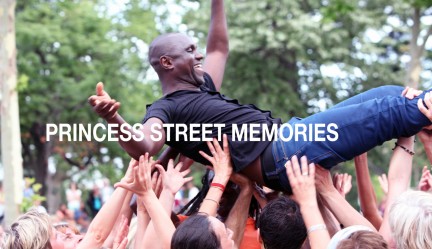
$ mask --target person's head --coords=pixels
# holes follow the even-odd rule
[[[74,249],[81,240],[82,236],[69,235],[56,231],[50,221],[49,216],[45,213],[39,213],[36,209],[32,209],[19,217],[3,235],[2,242],[2,248],[29,249]]]
[[[355,248],[370,249],[387,249],[388,247],[387,243],[381,235],[375,232],[369,231],[357,231],[359,232],[354,232],[350,237],[339,242],[338,247],[337,245],[336,249],[351,249]]]
[[[350,249],[354,248],[375,249],[387,249],[388,245],[382,236],[370,228],[366,226],[360,225],[354,225],[345,228],[337,232],[331,239],[327,248],[330,249]]]
[[[389,216],[389,222],[395,244],[397,249],[419,248],[426,249],[432,249],[432,194],[420,191],[407,191],[398,197],[390,209]]]
[[[216,218],[208,215],[197,214],[190,217],[183,222],[181,224],[176,230],[171,241],[171,249],[193,249],[197,248],[204,249],[231,249],[235,248],[232,238],[232,231],[226,227],[223,223]]]
[[[71,181],[69,186],[71,190],[77,190],[77,183],[73,181]]]
[[[276,199],[267,204],[259,216],[259,224],[258,224],[260,236],[266,249],[297,249],[301,247],[307,236],[307,231],[297,203],[290,199],[284,196]]]
[[[168,33],[160,36],[153,40],[149,48],[149,62],[157,73],[163,85],[165,81],[177,81],[194,85],[195,86],[201,86],[204,82],[204,72],[202,66],[203,55],[197,51],[196,43],[191,38],[186,35],[178,33]]]

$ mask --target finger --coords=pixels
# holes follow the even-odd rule
[[[420,98],[417,103],[418,108],[422,114],[423,114],[430,119],[429,115],[427,111],[427,110],[423,104],[423,102]]]
[[[128,238],[126,236],[122,241],[120,245],[119,245],[117,249],[126,249],[126,247],[128,242]]]
[[[191,176],[192,177],[188,177],[184,178],[184,183],[185,183],[189,182],[193,180],[193,177]]]
[[[424,92],[420,90],[415,90],[414,93],[414,97],[416,97],[422,94]]]
[[[286,171],[288,176],[289,181],[291,185],[292,186],[295,182],[296,178],[294,174],[291,161],[287,161],[285,164]]]
[[[163,178],[166,176],[166,172],[162,165],[158,164],[155,165],[155,166]]]
[[[156,187],[157,182],[158,178],[158,172],[154,172],[156,173],[153,173],[151,180],[152,184],[152,189],[155,189]]]
[[[225,134],[223,134],[223,149],[227,156],[230,156],[230,152],[228,140],[228,136]]]
[[[301,162],[301,171],[303,176],[303,174],[305,175],[309,175],[309,171],[307,162],[307,158],[306,156],[302,156],[300,160]]]
[[[309,176],[313,179],[315,179],[315,165],[314,163],[310,163],[309,166]]]
[[[209,161],[213,166],[215,163],[214,159],[215,158],[211,157],[204,152],[203,151],[199,151],[199,154]]]
[[[173,159],[170,159],[167,166],[167,171],[172,171],[174,168],[174,163]]]
[[[88,98],[88,103],[92,106],[94,106],[99,103],[99,101],[96,95],[93,95]]]
[[[103,96],[104,94],[104,86],[102,82],[98,82],[100,83],[97,83],[96,88],[96,92],[98,96]]]
[[[109,118],[113,118],[117,112],[120,107],[121,103],[120,105],[120,102],[115,102],[111,107],[107,113],[107,115]]]
[[[128,184],[121,182],[117,182],[119,183],[114,184],[114,188],[122,188],[135,193],[134,190],[134,189],[132,184]]]
[[[425,173],[428,169],[429,168],[425,165],[423,168],[422,172]]]
[[[188,169],[179,173],[183,176],[181,177],[183,177],[189,174],[191,171],[192,170]]]
[[[215,138],[213,138],[213,144],[216,150],[216,152],[220,153],[221,151],[222,153],[222,149],[220,145],[218,140]]]
[[[405,96],[408,91],[409,87],[407,86],[406,86],[403,91],[401,95],[401,96]]]
[[[298,160],[296,155],[295,155],[291,158],[291,162],[293,170],[294,175],[296,178],[300,178],[301,174],[301,172]]]
[[[216,152],[214,147],[212,143],[213,142],[207,141],[207,143],[209,150],[213,156],[214,158],[216,153]]]
[[[425,95],[424,101],[426,105],[427,108],[430,109],[432,108],[432,104],[430,91],[429,93],[428,91]]]
[[[183,162],[180,162],[175,166],[175,170],[179,172],[182,170],[183,166]]]

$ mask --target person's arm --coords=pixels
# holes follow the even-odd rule
[[[318,207],[316,196],[315,179],[315,165],[312,163],[308,165],[307,163],[307,159],[304,155],[301,159],[301,169],[297,157],[293,156],[285,165],[288,177],[293,193],[293,198],[299,205],[301,214],[308,232],[308,236],[311,248],[316,249],[320,248],[325,249],[330,241],[330,237]]]
[[[101,247],[104,248],[123,249],[127,249],[126,248],[128,241],[128,240],[127,236],[129,231],[129,227],[130,219],[128,222],[128,219],[126,217],[122,216],[119,225],[119,227],[116,232],[116,235],[113,242],[113,246],[111,247]]]
[[[165,212],[161,211],[163,208],[155,193],[152,188],[151,173],[151,165],[155,163],[152,158],[149,158],[149,154],[147,152],[145,155],[140,157],[139,166],[135,168],[134,175],[134,181],[131,183],[127,183],[121,182],[116,184],[116,187],[124,188],[135,193],[142,201],[149,214],[152,221],[157,234],[159,235],[159,238],[163,245],[163,248],[170,248],[171,239],[175,229],[174,225],[169,216]]]
[[[145,207],[141,198],[138,198],[137,203],[137,228],[135,236],[134,249],[139,249],[146,248],[148,247],[144,247],[142,238],[144,238],[148,226],[150,221],[150,217]]]
[[[133,213],[129,206],[129,204],[132,198],[133,193],[128,191],[124,200],[123,203],[120,213],[118,216],[117,220],[109,236],[105,241],[102,247],[111,248],[114,242],[117,237],[119,229],[125,229],[123,223],[124,220],[130,221],[126,224],[129,225],[130,222],[132,217]]]
[[[421,191],[427,192],[431,190],[432,186],[432,177],[430,171],[427,166],[424,166],[422,172],[422,176],[420,180],[418,185],[418,189]]]
[[[163,122],[158,118],[151,118],[138,130],[133,129],[121,116],[117,111],[120,107],[120,103],[110,97],[107,92],[104,91],[102,83],[98,83],[96,87],[96,94],[89,97],[88,101],[93,108],[94,111],[101,117],[106,120],[109,125],[114,125],[116,126],[111,128],[113,134],[116,134],[120,145],[131,157],[137,160],[139,156],[147,152],[151,155],[154,155],[161,150],[165,142],[165,132],[163,128]],[[157,131],[161,135],[160,139],[156,140],[151,139],[151,135],[157,136],[157,134],[153,134],[153,131]],[[128,141],[121,138],[130,138]]]
[[[247,219],[249,215],[249,207],[251,202],[253,190],[252,182],[244,176],[236,173],[232,175],[230,180],[240,187],[240,192],[235,202],[230,211],[225,223],[226,226],[233,231],[233,236],[232,238],[237,248],[241,248],[240,247],[243,237]]]
[[[372,223],[377,230],[380,228],[382,222],[382,218],[377,207],[376,196],[374,190],[369,173],[367,157],[367,153],[362,154],[362,155],[355,157],[354,162],[355,160],[355,167],[357,179],[358,194],[360,201],[360,206],[364,217]]]
[[[331,177],[330,171],[327,170],[317,165],[316,170],[316,184],[317,190],[321,195],[323,197],[323,201],[329,209],[335,216],[340,223],[345,227],[356,225],[362,225],[367,226],[374,230],[375,230],[374,226],[352,207],[340,194],[333,185]]]
[[[228,139],[225,133],[223,136],[223,149],[220,147],[219,142],[215,139],[213,139],[213,142],[207,142],[210,151],[213,157],[212,157],[201,151],[199,153],[210,162],[213,166],[214,171],[215,175],[210,186],[209,190],[200,207],[199,212],[208,214],[210,216],[216,216],[219,203],[225,187],[229,180],[233,171],[231,159],[228,144]]]
[[[384,217],[382,224],[380,228],[379,232],[389,244],[392,242],[391,232],[388,219],[389,217],[389,212],[392,205],[398,196],[409,188],[412,168],[412,164],[413,156],[400,146],[402,146],[411,151],[414,151],[414,137],[410,137],[408,138],[400,138],[397,140],[397,144],[400,145],[395,147],[390,163],[388,177],[389,187],[386,206]]]
[[[206,52],[206,56],[205,61],[203,67],[205,72],[207,72],[211,77],[214,83],[218,92],[220,89],[222,84],[226,63],[228,58],[229,50],[229,46],[227,26],[226,18],[224,8],[224,0],[212,0],[211,7],[211,18],[207,42]]]
[[[172,208],[174,204],[175,195],[181,188],[184,184],[192,180],[194,178],[185,176],[190,173],[190,169],[183,171],[181,171],[183,163],[178,163],[174,168],[174,162],[171,158],[168,163],[167,169],[166,173],[162,165],[156,164],[158,170],[163,184],[163,188],[159,198],[160,203],[161,203],[164,209],[159,212],[165,212],[169,217],[171,214]],[[163,245],[160,245],[158,240],[158,235],[153,227],[152,221],[150,222],[142,244],[142,248],[159,248]]]
[[[82,241],[78,246],[77,249],[97,248],[101,247],[111,232],[123,205],[124,201],[128,192],[126,189],[117,188],[107,202],[103,205],[101,209],[93,220],[90,224],[87,232]],[[137,164],[137,163],[133,158],[130,163],[127,171],[124,178],[119,182],[122,184],[129,184],[132,180],[132,173]]]
[[[432,164],[432,130],[426,129],[422,129],[417,135],[422,143],[424,147],[427,157],[430,163]]]

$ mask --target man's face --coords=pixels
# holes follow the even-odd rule
[[[53,249],[75,249],[80,241],[83,239],[83,235],[76,235],[70,228],[66,229],[65,233],[58,231],[53,228],[53,230],[50,241],[51,245]]]
[[[177,78],[196,86],[201,86],[204,82],[204,71],[202,65],[203,55],[197,51],[197,47],[195,43],[188,36],[179,34],[170,38],[170,44],[172,44],[173,51],[172,55],[169,55],[173,60],[174,69],[177,74]]]

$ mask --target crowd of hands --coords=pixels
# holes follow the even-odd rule
[[[366,153],[355,158],[355,166],[357,177],[357,184],[362,214],[356,211],[345,199],[345,195],[349,193],[352,187],[352,176],[346,173],[342,174],[337,173],[332,177],[330,171],[312,163],[308,164],[306,156],[299,158],[293,156],[285,165],[287,174],[293,193],[289,197],[298,203],[307,229],[318,224],[326,224],[319,209],[317,196],[321,196],[322,202],[332,213],[337,225],[342,224],[346,227],[354,225],[364,225],[381,234],[384,238],[391,236],[385,214],[383,219],[377,208],[376,197],[369,174]],[[171,240],[176,228],[170,218],[174,196],[186,182],[191,181],[193,177],[188,177],[190,170],[181,162],[174,165],[173,159],[169,161],[166,169],[146,153],[137,160],[131,159],[126,175],[115,186],[117,190],[122,189],[137,195],[137,210],[138,224],[135,236],[135,248],[170,248]],[[226,135],[224,137],[222,148],[218,141],[208,142],[211,155],[200,152],[212,165],[214,173],[213,182],[225,185],[231,180],[239,186],[243,195],[240,193],[238,202],[250,203],[250,197],[255,196],[263,209],[268,200],[261,194],[261,190],[252,182],[244,176],[233,172]],[[412,156],[402,150],[395,150],[389,169],[389,177],[384,174],[378,177],[381,188],[387,196],[387,210],[398,194],[408,189],[412,165]],[[111,236],[115,235],[115,239],[104,244],[106,248],[126,248],[128,231],[128,220],[123,216],[117,223]],[[203,201],[198,213],[216,217],[219,203],[223,192],[215,188],[209,191],[205,199],[211,201]],[[310,248],[326,248],[333,232],[328,229],[318,229],[308,233]],[[242,238],[241,232],[244,228],[242,217],[237,215],[231,215],[225,222],[226,226],[235,233],[232,236],[234,248],[238,248]],[[432,187],[432,177],[428,168],[424,166],[422,176],[418,184],[418,190],[430,192]],[[427,143],[432,140],[432,133],[424,129],[419,135],[421,141],[425,143],[425,150],[431,151]],[[398,143],[413,147],[414,138],[399,138]],[[248,213],[247,209],[238,211]]]

